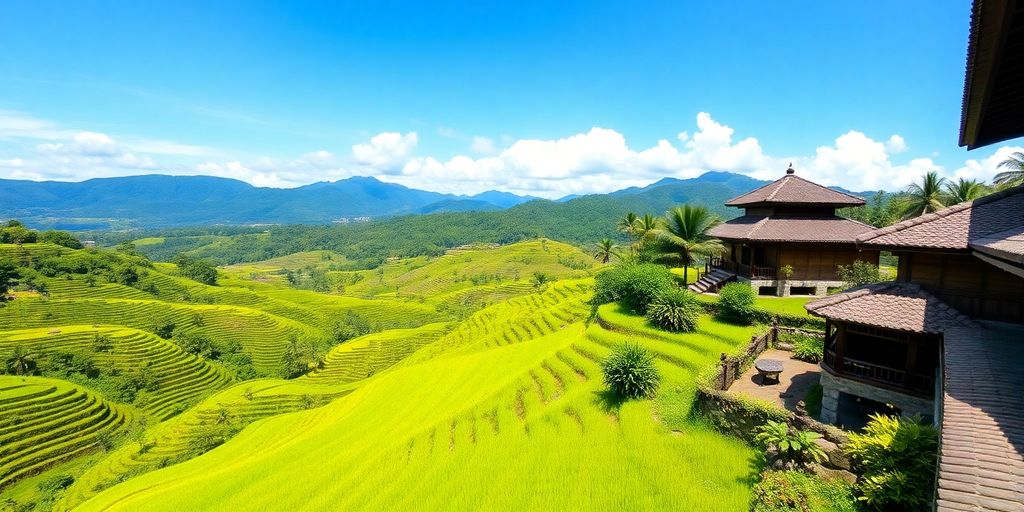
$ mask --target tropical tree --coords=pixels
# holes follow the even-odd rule
[[[657,238],[661,225],[661,219],[658,218],[651,214],[647,213],[635,221],[634,226],[634,234],[637,239],[636,243],[638,252],[649,247],[650,243]]]
[[[976,180],[960,178],[955,182],[950,181],[946,183],[945,188],[949,204],[957,204],[973,200],[983,196],[988,192],[984,184]]]
[[[671,209],[666,215],[663,229],[659,230],[658,235],[663,242],[664,256],[671,259],[679,259],[684,266],[684,282],[688,282],[688,268],[693,262],[693,256],[710,256],[724,252],[724,247],[721,241],[709,235],[708,231],[720,223],[721,219],[702,206],[685,205]]]
[[[947,180],[939,176],[937,171],[930,171],[923,176],[921,182],[912,184],[907,187],[903,199],[902,218],[914,217],[937,211],[945,207],[943,200],[944,190]]]
[[[994,178],[994,184],[1001,186],[1014,186],[1024,184],[1024,152],[1015,152],[997,166],[997,168],[1005,168],[1008,170],[997,174]]]
[[[36,367],[36,363],[34,359],[23,346],[20,345],[15,347],[10,356],[6,359],[5,364],[7,373],[15,375],[28,375],[34,372]]]
[[[625,233],[630,239],[631,242],[635,233],[635,228],[638,218],[638,216],[633,212],[628,212],[620,219],[617,225],[618,231]]]
[[[605,238],[596,244],[596,248],[594,256],[603,263],[608,263],[613,255],[614,256],[619,257],[618,246],[611,239]]]

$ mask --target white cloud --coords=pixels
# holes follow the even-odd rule
[[[389,174],[398,172],[411,155],[418,142],[418,136],[416,132],[411,132],[403,134],[396,132],[384,132],[372,137],[368,143],[362,144],[357,144],[352,147],[352,154],[356,162],[370,167],[382,173]]]
[[[997,165],[1011,153],[1024,148],[1007,146],[968,160],[951,172],[936,163],[934,152],[903,156],[909,150],[906,140],[898,133],[877,139],[854,129],[838,136],[832,143],[791,155],[770,155],[755,136],[737,137],[735,130],[704,112],[695,115],[694,126],[645,147],[631,146],[624,135],[616,130],[599,127],[555,139],[519,139],[464,136],[452,129],[440,128],[437,133],[466,143],[466,153],[447,157],[416,154],[419,142],[417,132],[383,132],[352,146],[350,154],[329,147],[308,152],[292,158],[236,155],[221,160],[214,157],[224,154],[200,146],[89,131],[70,131],[54,123],[15,112],[0,111],[0,178],[78,180],[89,178],[156,172],[172,174],[206,174],[239,179],[258,186],[289,187],[320,181],[331,181],[357,175],[370,175],[416,188],[459,193],[477,193],[491,188],[555,198],[565,195],[606,192],[634,185],[645,185],[664,177],[690,178],[711,170],[736,172],[762,179],[776,179],[792,161],[799,175],[826,185],[837,185],[854,190],[901,189],[927,171],[937,170],[944,175],[989,180],[998,172]]]
[[[470,150],[478,154],[488,155],[494,153],[496,148],[493,140],[487,137],[480,136],[476,136],[472,138]]]
[[[908,148],[903,137],[899,135],[892,135],[886,143],[886,147],[889,152],[894,154],[899,153],[905,152]]]
[[[115,156],[119,154],[120,150],[114,140],[106,134],[94,132],[81,132],[73,135],[73,151],[86,156]]]
[[[1024,152],[1024,147],[1018,146],[1006,146],[998,148],[993,154],[985,158],[979,159],[968,159],[963,166],[954,171],[953,176],[957,178],[973,179],[988,182],[997,174],[1008,169],[1003,168],[999,168],[1000,163],[1009,158],[1013,153],[1020,152]]]

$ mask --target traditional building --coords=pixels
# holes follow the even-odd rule
[[[710,230],[711,235],[722,240],[726,248],[724,255],[710,260],[711,271],[691,288],[702,293],[732,280],[748,283],[763,295],[825,295],[829,288],[842,286],[836,270],[839,265],[848,265],[859,259],[878,265],[879,252],[875,250],[859,250],[855,243],[857,236],[873,230],[871,226],[836,215],[837,208],[863,206],[865,201],[858,197],[828,188],[798,177],[791,166],[779,180],[727,201],[724,205],[744,208],[744,215],[721,224]]]
[[[808,312],[827,318],[822,381],[823,389],[822,418],[843,423],[844,399],[889,403],[903,413],[927,417],[941,430],[934,509],[940,512],[994,510],[1024,512],[1024,248],[1024,184],[1001,192],[858,236],[859,248],[892,251],[899,259],[897,281],[863,287],[807,304]],[[1024,0],[975,0],[973,4],[959,144],[973,149],[1024,135]]]

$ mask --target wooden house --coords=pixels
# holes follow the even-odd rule
[[[762,295],[826,295],[827,289],[842,286],[836,271],[839,265],[849,265],[858,259],[878,265],[879,252],[875,250],[860,250],[855,243],[856,237],[872,230],[871,226],[836,215],[836,209],[861,206],[866,202],[861,198],[822,186],[797,176],[791,166],[781,179],[730,200],[724,204],[745,209],[744,215],[721,224],[711,230],[709,234],[724,241],[726,252],[710,261],[711,269],[703,280],[692,287],[696,291],[707,291],[733,279],[749,284]]]

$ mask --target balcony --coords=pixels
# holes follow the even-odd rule
[[[934,394],[934,376],[910,372],[903,369],[895,368],[846,357],[838,357],[835,351],[826,349],[822,365],[825,369],[838,376],[871,384],[926,398],[932,398]]]
[[[744,264],[722,259],[721,257],[713,257],[710,261],[710,267],[725,270],[750,279],[769,280],[773,280],[777,279],[777,272],[775,267],[770,267]]]

